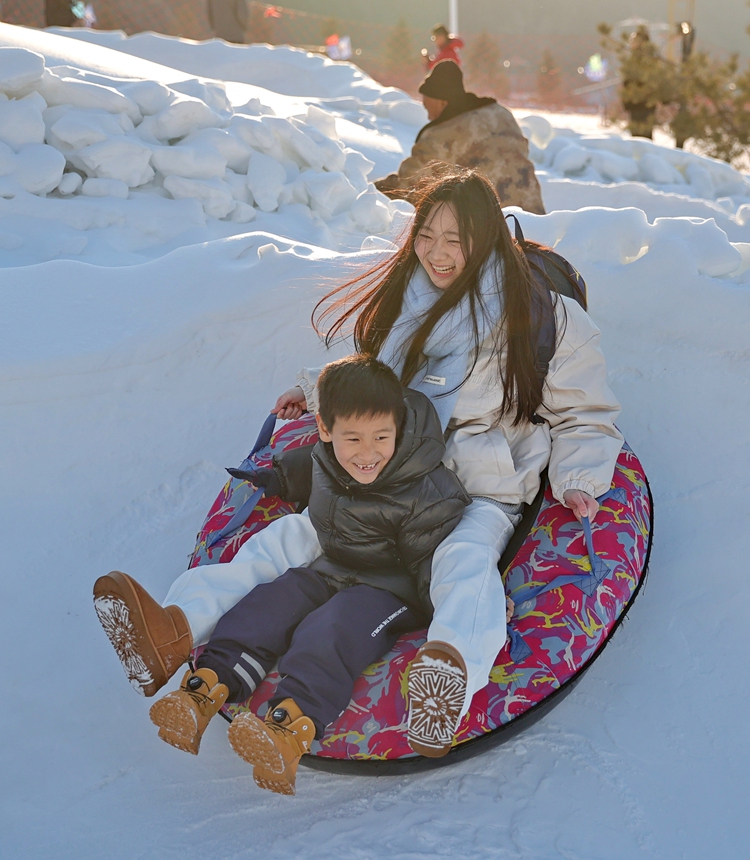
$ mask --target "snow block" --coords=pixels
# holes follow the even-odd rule
[[[370,184],[368,178],[374,167],[374,163],[360,152],[352,149],[346,149],[345,153],[346,157],[343,170],[347,178],[356,191],[360,193],[367,190]]]
[[[146,140],[150,139],[161,142],[175,140],[185,137],[189,133],[200,129],[220,126],[222,122],[206,103],[190,96],[182,94],[176,94],[172,103],[165,109],[154,115],[145,117],[138,130],[139,135]]]
[[[119,81],[116,88],[135,103],[144,117],[156,114],[168,108],[174,97],[173,91],[166,85],[156,81]]]
[[[339,140],[339,136],[336,127],[335,116],[332,114],[314,105],[309,105],[306,116],[306,120],[307,124],[319,130],[325,137],[335,141]]]
[[[29,144],[21,147],[16,156],[16,163],[12,176],[21,187],[30,194],[41,195],[51,192],[58,186],[63,174],[66,162],[65,156],[52,147],[45,144]]]
[[[262,117],[261,121],[272,131],[286,153],[297,163],[300,168],[311,167],[316,170],[322,170],[327,163],[327,159],[322,149],[314,141],[288,120],[278,117]]]
[[[176,92],[205,103],[219,119],[221,125],[225,125],[233,114],[233,109],[226,92],[225,85],[219,81],[193,78],[171,84],[171,89]]]
[[[212,147],[226,162],[227,166],[237,173],[246,174],[252,149],[249,145],[237,136],[224,129],[214,128],[207,128],[189,134],[182,140],[181,145],[193,144]]]
[[[641,180],[655,184],[664,185],[685,184],[685,179],[678,169],[671,164],[667,160],[653,153],[646,153],[640,159],[638,163],[639,172]]]
[[[49,108],[44,115],[49,128],[47,135],[47,142],[64,152],[75,150],[94,144],[103,142],[110,138],[124,135],[126,131],[133,130],[134,126],[126,114],[113,114],[98,110],[69,109],[65,106]]]
[[[164,187],[175,199],[196,198],[201,202],[206,215],[219,219],[224,218],[232,212],[237,205],[227,184],[219,179],[198,180],[172,175],[164,178]]]
[[[352,218],[357,226],[371,234],[385,233],[391,225],[391,213],[388,203],[388,198],[376,191],[364,191],[359,195],[351,206],[350,213]]]
[[[603,179],[611,181],[632,180],[636,179],[639,171],[638,166],[634,159],[625,157],[605,150],[601,150],[592,153],[590,165],[601,175]]]
[[[346,147],[342,142],[330,139],[326,136],[314,126],[307,125],[299,120],[292,118],[291,123],[303,133],[306,137],[310,138],[317,147],[323,159],[324,169],[331,171],[343,170],[345,164],[346,154]]]
[[[41,111],[35,100],[24,99],[18,100],[12,100],[5,102],[0,102],[0,141],[9,145],[12,149],[17,150],[23,145],[32,143],[41,144],[45,141],[45,126]]]
[[[260,120],[253,117],[234,115],[227,128],[227,132],[251,147],[267,153],[273,150],[276,145],[275,137],[273,131]]]
[[[247,184],[258,207],[263,211],[268,212],[275,211],[278,207],[281,193],[287,178],[285,169],[279,162],[269,156],[259,152],[253,152],[249,164],[247,174]]]
[[[230,221],[238,223],[248,223],[256,218],[256,210],[249,204],[239,201],[236,205],[230,216]]]
[[[246,203],[252,205],[253,201],[252,195],[247,185],[246,176],[239,174],[228,168],[225,172],[223,178],[229,187],[233,198],[238,202]]]
[[[191,143],[182,142],[174,146],[159,146],[153,147],[152,163],[155,169],[165,176],[173,175],[196,179],[224,178],[227,162],[216,150],[212,145],[199,141]]]
[[[342,172],[318,172],[310,171],[304,175],[304,183],[310,198],[310,208],[326,221],[350,208],[357,198],[357,192]]]
[[[560,148],[554,156],[552,162],[552,169],[565,175],[579,173],[588,165],[592,157],[592,153],[582,147],[572,143],[566,142],[566,144]]]
[[[72,78],[60,77],[49,69],[45,69],[44,75],[38,90],[49,106],[62,105],[70,105],[74,107],[90,109],[100,109],[112,114],[125,113],[135,126],[141,122],[142,116],[138,107],[134,102],[115,89],[91,82]]]
[[[122,181],[129,187],[137,187],[150,181],[155,176],[150,164],[152,149],[134,137],[123,136],[110,138],[104,141],[85,147],[68,158],[74,166],[81,168],[92,177]]]
[[[44,57],[32,51],[26,49],[13,47],[0,47],[0,91],[10,96],[14,96],[25,93],[41,81],[45,70],[45,62]]]
[[[529,142],[543,150],[555,136],[555,132],[548,120],[543,117],[535,115],[529,115],[519,120],[519,124]]]
[[[698,163],[694,162],[688,164],[685,172],[687,180],[692,187],[692,193],[696,196],[708,199],[715,199],[717,195],[711,174],[707,168]]]
[[[77,173],[72,172],[70,173],[64,174],[57,188],[58,192],[63,195],[71,195],[77,192],[81,188],[83,181],[81,176]]]
[[[641,256],[649,244],[648,233],[650,226],[645,214],[641,209],[631,208],[615,210],[593,207],[571,212],[554,213],[541,220],[559,221],[559,226],[564,226],[558,243],[551,243],[559,253],[571,260],[613,264],[628,264]],[[537,235],[536,229],[532,235]],[[546,237],[540,240],[547,241]]]
[[[743,264],[743,256],[739,249],[731,244],[725,232],[720,229],[713,218],[704,220],[687,217],[655,218],[651,241],[654,242],[665,238],[676,239],[684,244],[686,257],[693,259],[699,273],[716,278],[728,277],[736,274]]]

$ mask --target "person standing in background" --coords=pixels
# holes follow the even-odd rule
[[[429,71],[438,63],[444,60],[451,60],[460,65],[461,61],[459,50],[464,47],[464,41],[457,36],[450,34],[444,25],[438,24],[433,28],[431,39],[435,44],[437,50],[434,55],[430,55],[427,49],[422,49],[422,55],[425,62],[425,66]]]
[[[628,128],[632,136],[652,139],[657,104],[670,100],[665,90],[666,78],[663,61],[657,48],[651,40],[647,28],[641,24],[631,36],[629,43],[630,53],[623,61],[621,67],[622,79],[620,93],[623,106],[629,117]]]
[[[375,181],[376,188],[392,199],[408,199],[413,189],[427,175],[439,175],[448,164],[479,170],[488,177],[497,191],[503,206],[518,206],[533,214],[545,214],[541,191],[529,153],[528,143],[512,113],[491,97],[482,98],[465,90],[462,71],[454,61],[443,60],[434,67],[419,88],[429,121],[419,132],[409,157],[402,161],[397,172]]]

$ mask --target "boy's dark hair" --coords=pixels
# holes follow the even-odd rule
[[[322,370],[318,380],[319,413],[325,427],[330,432],[336,419],[380,415],[393,415],[397,430],[401,428],[406,411],[402,385],[393,371],[381,361],[367,355],[357,354],[327,364]]]

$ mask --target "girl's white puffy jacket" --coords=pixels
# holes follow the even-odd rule
[[[502,388],[489,341],[481,347],[477,365],[460,391],[451,421],[444,461],[460,478],[470,495],[488,497],[507,504],[530,503],[539,489],[541,471],[548,466],[553,495],[561,502],[565,490],[578,489],[597,497],[609,489],[616,461],[624,439],[614,423],[620,411],[619,405],[607,383],[605,361],[599,345],[601,334],[589,316],[574,300],[557,296],[555,307],[558,342],[547,376],[544,404],[537,412],[548,423],[513,426],[511,416],[498,416],[502,401]],[[320,368],[302,370],[296,381],[305,393],[308,410],[317,411],[318,402],[315,386]]]

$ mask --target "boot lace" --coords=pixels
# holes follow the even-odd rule
[[[196,690],[191,689],[187,682],[181,689],[188,694],[198,705],[204,707],[208,704],[215,704],[215,700],[207,694],[200,691],[200,689]],[[201,686],[208,688],[207,682],[203,681]]]
[[[287,743],[301,755],[309,752],[310,746],[308,741],[297,731],[288,726],[282,725],[271,720],[266,723],[267,730],[277,733],[280,737],[284,737]]]

